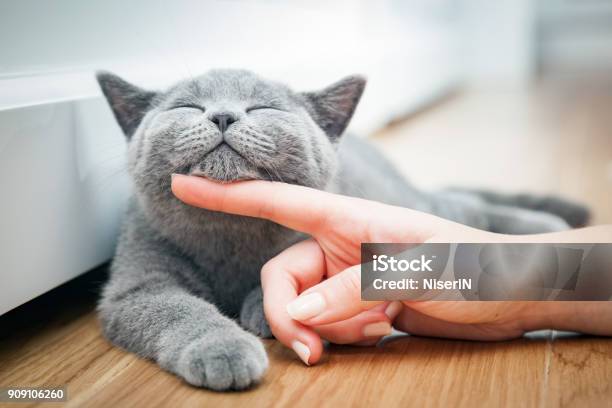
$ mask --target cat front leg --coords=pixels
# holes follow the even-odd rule
[[[113,264],[111,278],[105,288],[98,308],[101,325],[105,336],[113,343],[140,356],[154,360],[163,368],[179,376],[191,384],[216,390],[245,389],[260,381],[268,366],[268,359],[262,343],[257,337],[241,328],[235,321],[225,316],[202,294],[202,290],[195,291],[185,286],[185,276],[197,276],[190,262],[163,245],[160,241],[128,230],[119,243],[118,252]]]
[[[257,286],[246,296],[241,309],[240,316],[240,325],[250,332],[262,338],[272,338],[273,336],[264,313],[263,299],[263,295],[261,286]]]
[[[194,296],[159,273],[149,273],[147,278],[125,286],[117,281],[120,277],[111,282],[99,306],[99,313],[104,333],[110,341],[127,350],[154,360],[163,368],[181,377],[191,384],[216,390],[243,389],[259,382],[269,365],[265,350],[259,339],[242,329],[232,320],[222,315],[215,306],[198,297]]]

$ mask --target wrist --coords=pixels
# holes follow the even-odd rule
[[[612,301],[594,301],[590,302],[574,301],[545,301],[537,302],[524,302],[521,319],[524,331],[528,331],[548,329],[579,332],[587,334],[602,335],[608,336],[612,334]]]
[[[567,315],[568,309],[559,302],[551,301],[527,301],[522,304],[520,321],[524,332],[539,330],[557,329],[561,330],[562,322],[567,319]]]

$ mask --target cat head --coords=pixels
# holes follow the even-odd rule
[[[335,148],[354,112],[365,85],[365,80],[358,76],[348,77],[320,91],[314,92],[294,92],[284,85],[264,79],[250,72],[242,70],[213,70],[201,76],[182,81],[163,93],[144,90],[125,81],[114,74],[103,72],[96,74],[99,84],[118,122],[129,142],[129,169],[139,192],[144,194],[165,189],[169,191],[169,181],[172,173],[190,174],[224,182],[249,179],[263,179],[280,181],[323,189],[333,177],[336,166]]]

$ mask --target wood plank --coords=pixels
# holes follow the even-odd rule
[[[26,338],[18,336],[0,346],[0,357],[3,362],[0,372],[0,385],[68,385],[69,402],[63,406],[72,407],[145,406],[150,407],[174,405],[187,406],[232,406],[237,404],[256,406],[343,406],[373,406],[440,405],[471,406],[477,403],[493,404],[516,403],[525,406],[536,406],[540,398],[544,371],[547,340],[521,340],[497,343],[464,342],[400,336],[388,340],[379,347],[369,348],[332,346],[322,364],[311,367],[302,365],[292,351],[271,340],[266,342],[271,361],[271,368],[263,383],[255,389],[241,393],[218,393],[191,387],[172,375],[162,371],[154,364],[112,347],[101,337],[94,312],[90,311],[67,325],[54,322]],[[509,385],[522,392],[513,392]]]
[[[557,407],[581,406],[612,407],[612,347],[610,339],[597,338],[571,337],[569,338],[556,338],[550,345],[551,359],[548,376],[548,385],[546,406]]]

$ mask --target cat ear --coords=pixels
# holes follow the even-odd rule
[[[127,138],[130,139],[144,116],[150,108],[153,98],[158,94],[155,92],[147,91],[131,84],[114,74],[113,73],[101,71],[96,73],[96,77],[103,93],[107,100],[112,110],[117,121]]]
[[[333,84],[318,92],[310,92],[301,94],[306,98],[306,104],[310,114],[317,123],[326,133],[333,140],[338,139],[346,128],[355,110],[363,92],[366,84],[366,78],[356,75],[347,77]]]

